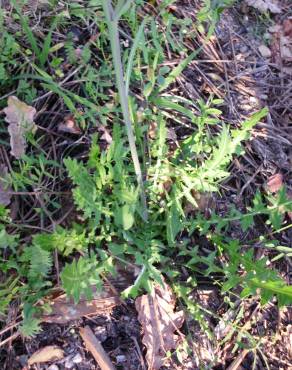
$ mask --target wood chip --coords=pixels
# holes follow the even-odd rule
[[[64,352],[60,347],[53,345],[51,346],[47,346],[40,349],[33,354],[28,360],[28,364],[29,366],[35,364],[50,362],[56,361],[60,360],[64,358]]]
[[[115,370],[115,368],[107,354],[103,348],[101,344],[95,336],[89,326],[87,326],[83,328],[80,328],[80,334],[84,342],[87,349],[92,355],[101,369],[102,370]]]

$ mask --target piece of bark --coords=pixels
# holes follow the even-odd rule
[[[114,370],[116,369],[114,365],[112,363],[109,357],[96,337],[88,325],[83,328],[80,328],[80,334],[84,342],[87,349],[92,355],[102,370]]]
[[[68,300],[68,298],[65,294],[58,297],[53,300],[49,303],[51,310],[47,313],[43,315],[42,320],[43,322],[52,323],[64,324],[73,320],[76,320],[82,317],[86,316],[101,315],[110,312],[113,308],[121,303],[119,296],[113,294],[106,296],[106,294],[100,294],[100,298],[96,295],[92,300],[82,300],[76,305],[72,300]]]
[[[65,295],[62,290],[57,290],[48,296],[45,301],[51,308],[42,317],[42,322],[64,324],[70,321],[78,319],[85,316],[102,315],[111,312],[114,307],[123,303],[120,297],[120,293],[130,285],[133,284],[134,276],[130,271],[125,272],[118,268],[118,272],[117,276],[113,277],[104,278],[105,282],[101,291],[98,291],[92,286],[93,294],[92,299],[88,300],[82,298],[77,305],[73,300]]]

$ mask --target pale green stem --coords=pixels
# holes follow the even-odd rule
[[[141,198],[142,203],[143,207],[143,217],[146,222],[148,217],[147,207],[141,168],[140,166],[132,125],[129,111],[128,100],[128,95],[126,91],[126,87],[124,81],[124,76],[122,63],[118,24],[119,19],[116,16],[112,6],[110,0],[102,0],[102,4],[108,27],[110,41],[117,86],[124,120],[126,127],[127,133],[130,149],[138,184],[140,188]]]

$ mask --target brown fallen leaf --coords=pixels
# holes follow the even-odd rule
[[[151,121],[149,125],[148,131],[148,135],[150,139],[155,139],[157,135],[157,122],[155,121]]]
[[[272,193],[276,193],[280,190],[284,183],[283,180],[283,175],[280,173],[270,176],[266,184],[266,187],[268,191]],[[288,188],[287,193],[287,198],[290,200],[292,200],[292,190],[291,192]],[[292,219],[292,212],[288,210],[287,214],[290,219],[291,221]]]
[[[29,366],[34,364],[41,363],[51,362],[63,359],[64,355],[64,351],[59,347],[54,345],[50,346],[47,346],[42,348],[34,353],[28,360],[28,364]]]
[[[9,123],[8,130],[10,137],[11,153],[15,158],[19,159],[25,153],[26,145],[26,140],[25,135],[29,132],[33,131],[37,128],[34,122],[34,117],[36,113],[36,109],[19,100],[16,96],[10,96],[8,99],[8,106],[3,110],[6,115],[5,122]]]
[[[289,64],[292,60],[292,17],[284,20],[281,24],[277,24],[269,28],[269,31],[272,35],[271,49],[274,61],[278,64],[282,65],[281,69],[286,73],[291,74],[291,67]]]
[[[268,180],[266,185],[268,191],[273,193],[278,192],[283,185],[283,175],[280,173],[270,176]]]
[[[277,0],[245,0],[247,4],[247,5],[251,6],[256,9],[263,13],[270,11],[272,13],[276,14],[281,13],[282,10],[281,9]]]
[[[289,18],[284,20],[283,23],[283,35],[280,41],[280,45],[282,57],[284,61],[291,62],[292,60],[292,17]]]
[[[135,304],[138,314],[138,319],[142,326],[143,330],[143,337],[142,341],[147,349],[146,358],[149,370],[157,370],[163,365],[166,352],[177,347],[179,340],[179,336],[174,333],[182,326],[184,319],[183,311],[174,312],[175,306],[175,298],[169,286],[165,282],[163,286],[156,284],[152,292],[137,298]]]
[[[101,134],[100,139],[103,140],[109,145],[112,143],[112,137],[108,129],[104,126],[100,124],[98,126],[98,130]]]
[[[208,192],[202,193],[192,191],[192,195],[195,201],[196,201],[196,205],[186,200],[186,202],[184,208],[184,213],[189,214],[198,210],[205,214],[206,218],[210,213],[213,208],[214,210],[215,204],[216,206],[214,196],[212,193],[206,193]]]
[[[12,189],[9,187],[7,187],[7,185],[4,179],[7,175],[8,171],[6,166],[2,164],[0,164],[0,205],[6,206],[10,204],[11,198],[11,194],[8,192]]]
[[[81,134],[81,131],[77,124],[75,119],[73,115],[70,115],[65,117],[64,122],[60,123],[58,126],[58,131],[60,131],[73,134]]]
[[[290,37],[292,40],[292,17],[289,18],[284,20],[283,23],[283,30],[284,36]]]

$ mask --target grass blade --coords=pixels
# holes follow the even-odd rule
[[[175,66],[174,70],[169,73],[168,77],[166,77],[164,83],[159,87],[158,91],[161,92],[165,90],[169,85],[175,81],[175,80],[181,73],[186,67],[196,56],[201,50],[201,48],[199,48],[199,49],[191,53],[187,58],[180,62],[180,63],[176,68]]]
[[[132,70],[135,56],[141,40],[146,22],[148,21],[148,18],[145,18],[141,24],[138,30],[136,35],[130,52],[126,70],[125,80],[125,84],[126,94],[130,93],[129,92],[129,87]]]
[[[43,47],[39,57],[39,59],[41,66],[44,66],[48,58],[50,51],[51,44],[52,38],[52,33],[55,28],[57,24],[57,19],[55,19],[44,41]]]
[[[129,109],[128,96],[126,92],[124,80],[122,61],[118,26],[118,22],[116,19],[112,22],[111,14],[112,8],[111,1],[102,0],[102,4],[104,12],[107,22],[111,47],[116,78],[116,82],[119,95],[120,103],[126,128],[129,144],[134,166],[138,184],[140,188],[141,199],[143,208],[143,217],[146,222],[148,217],[146,198],[143,181],[142,173],[137,150],[135,140]]]

